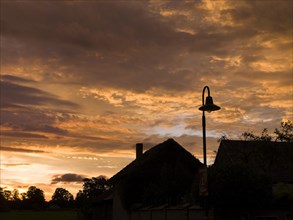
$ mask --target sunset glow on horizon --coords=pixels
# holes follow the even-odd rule
[[[237,140],[244,131],[260,132],[265,127],[272,133],[283,121],[292,120],[292,87],[293,83],[292,62],[292,12],[293,2],[289,0],[277,1],[222,0],[218,1],[56,1],[15,1],[1,0],[1,148],[0,187],[7,189],[18,189],[23,192],[33,185],[45,191],[46,199],[50,200],[52,194],[57,187],[63,187],[74,195],[82,188],[82,178],[104,175],[109,178],[135,159],[135,143],[143,142],[145,151],[171,137],[197,158],[202,159],[202,112],[198,110],[202,100],[202,90],[205,85],[209,85],[215,104],[222,106],[220,111],[207,114],[207,151],[210,163],[212,163],[219,144],[217,140],[223,135]]]

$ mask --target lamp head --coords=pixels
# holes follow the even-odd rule
[[[220,110],[220,107],[214,104],[213,105],[213,100],[211,96],[207,96],[206,99],[206,100],[205,104],[200,107],[199,110],[204,111],[210,112]]]

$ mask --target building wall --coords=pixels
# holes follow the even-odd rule
[[[122,202],[119,196],[117,191],[115,191],[113,197],[113,220],[130,220],[130,213],[125,210],[123,206]]]
[[[112,201],[108,201],[110,202],[105,202],[101,204],[97,204],[97,205],[93,210],[92,216],[92,220],[113,220],[113,206]]]
[[[176,209],[170,209],[172,210],[167,210],[167,220],[188,220],[188,214],[187,210],[184,210],[180,209],[182,210],[178,209],[180,210]]]
[[[204,211],[203,210],[199,210],[195,209],[193,210],[189,210],[188,215],[188,220],[199,220],[204,219],[205,215]],[[209,214],[209,220],[213,220],[213,218],[210,212]]]
[[[140,212],[140,219],[138,220],[148,220],[152,219],[152,213],[149,211],[144,211]]]
[[[167,214],[165,210],[153,210],[152,213],[152,220],[165,220],[167,216],[165,215]]]
[[[131,219],[129,220],[199,220],[204,219],[204,211],[201,209],[189,209],[185,208],[187,209],[170,209],[150,210],[145,210],[133,211],[131,214]]]
[[[250,220],[292,220],[293,214],[293,212],[282,210],[277,210],[271,209],[273,210],[264,210],[246,211],[248,212],[240,211],[217,211],[215,214],[214,219],[217,220],[233,220],[237,219]]]

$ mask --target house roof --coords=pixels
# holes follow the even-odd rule
[[[270,176],[273,182],[284,182],[293,183],[293,147],[292,143],[286,142],[253,141],[227,140],[222,140],[217,153],[217,155],[213,166],[216,168],[221,167],[228,165],[239,164],[239,163],[247,165],[252,168],[257,172],[261,172],[265,173]]]
[[[200,166],[203,164],[199,160],[194,157],[191,153],[186,150],[179,144],[173,139],[169,139],[155,146],[144,153],[140,159],[136,159],[116,174],[111,178],[109,180],[110,182],[115,183],[124,178],[132,174],[138,173],[145,169],[155,172],[165,164],[174,164],[175,167],[177,163],[189,164],[187,165],[192,167],[189,168],[195,168]],[[194,169],[194,172],[198,170]]]
[[[203,164],[173,139],[169,139],[164,142],[157,145],[144,153],[140,158],[135,160],[111,178],[110,177],[109,182],[119,189],[124,205],[129,208],[134,204],[140,203],[146,205],[160,205],[166,203],[175,203],[169,201],[170,198],[175,199],[179,196],[191,192],[192,188],[198,188],[193,186],[198,180],[198,168]]]

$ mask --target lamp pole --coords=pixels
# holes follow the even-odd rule
[[[202,97],[202,106],[198,109],[202,111],[202,120],[203,138],[203,160],[206,171],[206,178],[205,183],[207,186],[207,165],[206,146],[206,126],[205,111],[209,112],[216,111],[220,109],[220,107],[214,104],[213,105],[213,100],[211,96],[210,95],[210,90],[208,86],[206,86],[203,88]],[[206,195],[204,195],[204,201],[205,215],[205,219],[208,220],[208,192],[207,190]],[[203,100],[205,100],[204,97],[206,89],[207,89],[208,93],[208,96],[206,97],[206,101]]]
[[[203,111],[202,117],[202,121],[203,137],[203,157],[204,165],[207,166],[206,151],[206,122],[205,115],[205,111]]]

